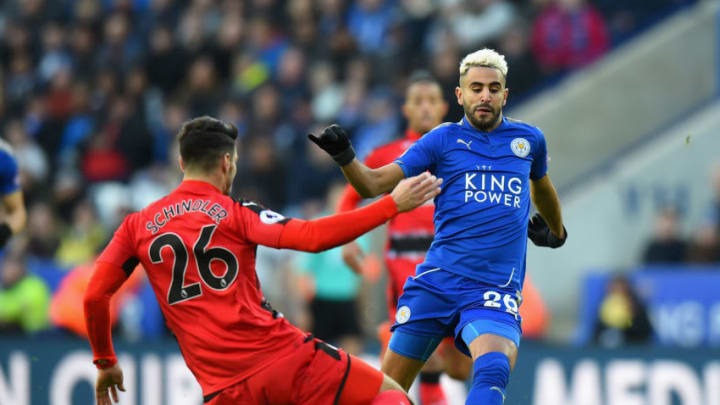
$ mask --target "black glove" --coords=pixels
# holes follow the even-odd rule
[[[563,224],[563,228],[565,235],[565,237],[561,239],[554,235],[541,215],[537,213],[529,220],[528,229],[528,236],[535,245],[543,247],[557,248],[562,246],[565,242],[567,238],[567,231]]]
[[[332,156],[332,157],[340,166],[344,166],[350,163],[355,157],[355,152],[351,144],[348,136],[344,129],[336,124],[334,124],[326,128],[325,128],[319,138],[312,134],[308,134],[309,139]]]
[[[0,223],[0,248],[4,247],[12,235],[12,231],[8,224],[6,223]]]

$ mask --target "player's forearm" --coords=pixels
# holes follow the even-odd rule
[[[85,321],[89,339],[94,356],[94,361],[101,360],[107,360],[111,363],[116,362],[111,335],[111,325],[110,302],[113,295],[128,277],[121,268],[106,263],[98,262],[95,267],[83,299]]]
[[[362,198],[371,198],[391,190],[393,185],[383,185],[376,169],[371,169],[355,158],[351,163],[341,167],[342,171],[346,178]]]
[[[365,207],[348,212],[334,215],[310,221],[295,219],[290,220],[285,226],[279,240],[278,247],[311,252],[317,252],[329,249],[349,242],[361,235],[384,223],[397,213],[397,207],[391,196],[387,196]]]
[[[100,295],[101,296],[86,294],[83,302],[84,306],[85,321],[88,334],[88,338],[93,352],[93,360],[107,360],[113,363],[116,359],[112,343],[111,334],[110,296]]]

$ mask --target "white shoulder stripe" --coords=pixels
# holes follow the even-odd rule
[[[417,275],[412,277],[413,279],[417,279],[423,276],[424,275],[437,271],[441,270],[441,268],[434,268],[429,270],[428,270]]]

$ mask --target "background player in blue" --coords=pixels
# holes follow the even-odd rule
[[[17,233],[25,226],[26,220],[26,212],[24,204],[22,191],[20,187],[18,165],[9,144],[0,139],[0,198],[2,202],[0,212],[0,248],[4,247],[12,235]]]
[[[490,49],[483,49],[466,56],[461,63],[459,85],[456,89],[458,103],[463,106],[465,115],[460,122],[443,124],[425,135],[394,163],[372,170],[356,159],[347,134],[337,125],[326,128],[319,138],[310,134],[310,139],[333,156],[352,185],[363,197],[373,197],[389,190],[402,179],[427,170],[444,180],[443,192],[435,199],[435,238],[423,264],[418,266],[415,276],[408,279],[399,301],[394,332],[381,369],[407,389],[427,358],[444,336],[455,336],[456,346],[473,359],[474,377],[466,404],[494,405],[503,403],[510,372],[516,360],[521,334],[518,311],[525,272],[527,236],[537,245],[557,248],[566,240],[559,199],[547,173],[547,153],[544,135],[535,127],[503,117],[502,109],[509,95],[506,85],[507,65],[503,56]],[[528,221],[531,199],[539,213]]]

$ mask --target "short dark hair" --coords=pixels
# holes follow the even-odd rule
[[[429,71],[425,70],[416,70],[411,73],[409,77],[407,86],[409,87],[414,84],[419,83],[431,83],[440,86],[439,82]]]
[[[237,127],[231,124],[209,116],[202,116],[188,121],[184,123],[179,133],[178,138],[180,153],[186,167],[192,167],[207,172],[213,170],[221,157],[228,153],[234,156],[235,150],[235,143],[238,133]]]

